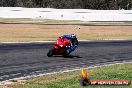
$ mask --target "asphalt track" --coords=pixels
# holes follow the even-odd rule
[[[45,73],[56,72],[62,70],[66,70],[75,68],[79,68],[83,66],[86,67],[90,66],[94,66],[106,64],[110,64],[120,62],[128,62],[132,61],[132,41],[101,41],[99,42],[79,42],[79,45],[76,51],[70,54],[72,55],[68,56],[70,57],[64,58],[61,56],[47,57],[46,55],[49,49],[53,47],[53,44],[51,43],[39,43],[19,44],[0,44],[0,81],[3,81],[15,78],[23,77],[33,75],[43,74]]]

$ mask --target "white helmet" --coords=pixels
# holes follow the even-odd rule
[[[71,34],[71,38],[76,38],[76,34]]]

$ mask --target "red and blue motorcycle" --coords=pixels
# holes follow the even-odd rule
[[[69,41],[67,38],[63,39],[63,43],[61,38],[58,38],[57,41],[52,49],[49,50],[47,54],[48,57],[52,57],[54,55],[61,55],[65,57],[67,57],[70,53],[67,52],[67,51],[71,45],[70,39]]]

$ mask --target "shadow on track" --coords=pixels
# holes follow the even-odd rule
[[[84,58],[78,55],[69,55],[63,58]],[[57,56],[52,56],[55,57],[64,57],[60,55],[55,55]]]

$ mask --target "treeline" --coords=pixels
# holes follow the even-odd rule
[[[0,6],[3,7],[22,7],[37,8],[41,7],[46,8],[50,8],[65,9],[90,9],[105,10],[111,10],[126,9],[132,9],[132,0],[0,0]]]

